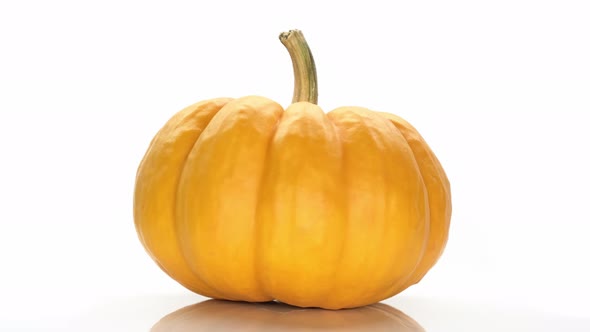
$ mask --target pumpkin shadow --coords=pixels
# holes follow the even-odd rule
[[[244,331],[283,331],[287,332],[298,331],[367,331],[412,332],[425,331],[416,321],[393,307],[380,303],[354,309],[334,310],[299,308],[276,302],[256,303],[237,302],[217,300],[208,300],[182,308],[165,316],[151,328],[151,332]]]

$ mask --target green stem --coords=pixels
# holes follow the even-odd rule
[[[281,33],[279,38],[282,43],[287,49],[290,55],[293,64],[294,76],[294,84],[293,103],[304,101],[316,104],[318,99],[317,78],[315,65],[313,57],[308,45],[301,31],[297,30],[289,30],[291,31]]]

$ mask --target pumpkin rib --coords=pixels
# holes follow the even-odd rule
[[[325,116],[327,116],[331,125],[332,125],[333,129],[336,134],[341,157],[340,181],[347,192],[348,190],[347,167],[345,151],[343,143],[341,129],[332,120],[329,113]],[[348,248],[347,244],[349,237],[349,232],[344,230],[341,240],[341,249],[338,257],[335,262],[334,276],[333,279],[337,280],[342,271],[342,262],[344,258],[344,254]],[[349,226],[349,218],[348,213],[343,213],[342,228],[348,230]],[[338,288],[338,284],[336,282],[332,284],[332,288],[329,294],[333,295]],[[348,194],[344,194],[343,209],[345,209],[348,204]],[[326,302],[330,303],[329,298]]]
[[[430,196],[430,191],[428,187],[424,178],[423,170],[421,166],[415,157],[415,149],[410,143],[408,137],[404,133],[398,126],[394,121],[391,121],[394,126],[398,129],[406,141],[408,145],[412,151],[415,159],[417,163],[417,166],[424,181],[425,192]],[[407,287],[416,282],[412,281],[415,277],[414,273],[418,272],[418,268],[422,263],[425,258],[425,255],[428,248],[428,243],[430,239],[430,236],[434,234],[433,232],[428,235],[427,242],[424,247],[424,254],[419,261],[416,270],[412,272],[409,279],[411,283],[406,286]],[[431,209],[429,209],[429,226],[431,226],[432,220]]]
[[[421,253],[417,259],[416,263],[413,270],[409,272],[406,278],[402,280],[395,280],[383,294],[388,294],[383,299],[388,298],[404,290],[411,285],[408,281],[412,280],[412,276],[417,270],[426,253],[428,241],[432,231],[430,227],[431,222],[430,211],[430,204],[428,188],[427,186],[418,161],[411,146],[402,131],[390,120],[385,117],[383,117],[387,122],[391,124],[393,130],[397,131],[402,138],[406,145],[411,150],[410,154],[417,170],[417,172],[421,180],[424,194],[425,222],[425,228],[426,228],[423,241],[421,246],[422,248]],[[380,115],[377,111],[376,114]]]
[[[346,264],[340,268],[348,269],[347,277],[337,282],[342,289],[353,287],[355,280],[373,280],[374,284],[362,293],[352,291],[342,295],[340,301],[350,307],[365,305],[382,299],[380,294],[390,286],[389,280],[406,276],[417,264],[412,257],[421,255],[422,246],[408,254],[404,248],[411,249],[410,238],[399,237],[400,232],[409,231],[408,236],[422,239],[425,231],[423,221],[425,217],[422,207],[417,206],[407,209],[404,197],[391,181],[402,181],[407,175],[419,184],[423,183],[417,168],[409,170],[401,164],[390,170],[398,161],[406,164],[413,161],[409,147],[399,149],[398,144],[404,142],[401,134],[395,135],[391,131],[391,124],[385,119],[376,116],[375,112],[362,107],[342,107],[331,111],[329,115],[340,130],[344,154],[352,164],[347,166],[346,177],[353,182],[348,183],[347,190],[353,190],[347,196],[349,209],[356,206],[355,211],[348,210],[350,241],[349,245],[356,245],[360,251],[346,253]],[[406,220],[408,212],[412,214],[411,224],[399,224],[400,230],[393,225],[391,218]],[[417,187],[409,192],[423,197],[423,187]],[[379,266],[379,276],[366,274]],[[400,260],[393,262],[386,260],[393,255]],[[364,204],[374,207],[369,210],[361,209]],[[402,204],[399,210],[390,204]],[[374,239],[369,242],[362,239],[367,236]],[[378,222],[380,226],[376,225],[370,226],[364,224]],[[422,199],[419,206],[427,206],[426,202]],[[375,179],[376,172],[383,175]],[[370,235],[362,235],[367,231],[371,231]],[[358,233],[354,229],[365,229]],[[385,227],[382,232],[374,231]],[[376,200],[384,200],[378,205]],[[387,196],[395,201],[386,200]],[[372,257],[381,257],[377,261]],[[373,216],[369,213],[380,213]],[[363,201],[356,201],[359,197]],[[375,237],[379,238],[376,244]]]
[[[228,299],[224,292],[220,290],[212,285],[193,269],[190,263],[188,264],[193,276],[202,283],[215,292],[215,295],[210,297],[216,299]],[[183,166],[181,170],[179,179],[184,179],[184,174],[187,168],[187,163],[190,156],[193,152],[197,144],[201,141],[203,136],[199,134],[199,137],[194,141],[192,146],[184,161]],[[176,229],[180,228],[178,215],[179,203],[178,197],[181,197],[180,193],[182,181],[179,181],[176,188],[176,196],[177,196],[175,213],[176,215],[175,221],[176,223]],[[186,251],[185,253],[182,243],[186,240],[183,240],[182,236],[183,232],[178,232],[177,230],[176,234],[178,242],[183,251],[183,257],[186,261]],[[213,119],[218,115],[221,110],[227,106],[227,103],[215,115],[207,124],[204,128],[202,132],[204,132],[207,128]]]
[[[264,152],[271,129],[283,110],[279,104],[267,98],[254,96],[246,96],[226,105],[209,124],[201,139],[197,141],[184,167],[182,177],[183,183],[179,190],[183,194],[178,203],[178,208],[181,213],[178,217],[185,234],[183,246],[186,256],[190,259],[192,271],[219,293],[221,299],[253,301],[251,302],[270,300],[260,290],[254,274],[254,246],[250,239],[255,235],[251,227],[255,222],[255,202],[256,181],[251,174],[262,176],[258,159]],[[216,249],[211,245],[216,240],[226,239],[227,244]],[[230,155],[240,159],[229,160]],[[242,185],[246,192],[238,190]],[[212,181],[218,185],[208,186]]]
[[[308,103],[297,103],[289,106],[285,113],[274,139],[272,148],[267,161],[268,169],[260,205],[260,217],[263,222],[261,232],[263,238],[261,242],[268,249],[263,253],[261,261],[266,273],[262,276],[270,295],[282,302],[304,307],[317,305],[324,302],[331,289],[334,258],[339,254],[340,249],[332,239],[339,239],[342,228],[334,226],[333,221],[343,213],[335,199],[339,200],[342,192],[340,183],[330,176],[336,171],[341,157],[335,149],[335,134],[332,124],[321,109],[316,105]]]
[[[255,254],[253,255],[254,259],[253,265],[254,263],[255,278],[257,281],[258,286],[264,294],[272,300],[276,299],[274,295],[270,293],[261,277],[265,273],[261,267],[262,263],[262,252],[263,252],[261,244],[262,238],[261,231],[263,228],[260,216],[260,205],[264,191],[264,187],[267,180],[268,160],[276,134],[285,113],[283,109],[274,126],[273,131],[269,138],[265,151],[264,159],[262,160],[263,166],[257,193],[255,212],[255,220],[254,224],[255,228],[254,235],[254,248]]]
[[[139,164],[136,174],[134,200],[134,224],[140,241],[150,256],[164,272],[168,273],[166,270],[161,264],[156,256],[152,254],[144,234],[142,227],[140,227],[141,219],[138,215],[138,208],[139,204],[137,198],[138,193],[142,191],[139,189],[141,176],[143,174],[144,166],[147,162],[153,151],[154,145],[159,141],[162,134],[167,127],[174,121],[178,120],[184,113],[189,111],[192,108],[196,108],[198,104],[204,103],[200,102],[191,105],[176,113],[166,122],[164,126],[160,128],[150,142],[142,159]],[[188,114],[191,115],[196,110],[193,110]]]
[[[379,116],[377,112],[364,108],[359,108],[364,112],[363,116],[373,119],[375,117],[382,121],[387,126],[389,130],[382,133],[386,135],[394,135],[400,137],[399,143],[405,144],[409,151],[407,154],[412,162],[413,161],[416,172],[416,178],[422,183],[423,199],[423,205],[425,209],[428,209],[428,203],[426,191],[423,178],[414,155],[405,138],[395,126],[391,125],[390,121]],[[406,276],[402,278],[394,278],[393,283],[383,288],[386,292],[381,290],[377,293],[384,294],[391,289],[398,288],[400,291],[407,288],[403,286],[406,281],[410,279],[411,274],[415,271],[418,266],[420,259],[423,257],[426,246],[426,241],[428,237],[429,229],[429,222],[425,222],[428,217],[428,211],[424,211],[424,226],[425,228],[423,236],[423,240],[420,246],[420,250],[416,257],[416,261],[411,263],[413,267],[407,271]],[[390,207],[390,203],[386,202],[386,212]],[[366,127],[366,121],[363,117],[363,123]],[[373,135],[373,140],[377,139]],[[381,241],[386,242],[386,238]],[[384,136],[389,138],[393,136]],[[384,297],[381,300],[388,297]],[[388,222],[393,222],[392,220]]]
[[[338,128],[323,110],[318,106],[316,106],[321,113],[321,120],[322,134],[326,142],[336,150],[339,157],[332,161],[337,164],[334,171],[339,173],[338,179],[344,181],[337,181],[340,187],[344,186],[346,179],[345,170],[343,166],[345,162],[343,154],[343,148],[342,139]],[[347,230],[348,224],[348,213],[342,213],[335,220],[338,224],[337,229],[344,230],[334,237],[339,239],[337,248],[331,261],[333,266],[330,280],[337,279],[340,271],[340,267],[345,253],[346,238],[348,238]],[[333,300],[334,291],[336,283],[332,282],[332,285],[324,290],[325,294],[321,296],[322,301],[317,301],[318,304],[313,306],[321,305],[326,308],[335,308],[340,306],[340,304],[334,305],[334,303],[339,303],[338,299]],[[347,197],[344,193],[341,197],[330,197],[330,199],[334,199],[339,210],[344,211],[348,203]],[[323,227],[335,227],[329,224]],[[328,176],[333,177],[334,173],[328,174]]]
[[[398,128],[408,143],[414,154],[416,156],[417,149],[421,149],[419,155],[423,156],[419,160],[419,169],[425,179],[425,186],[428,191],[431,206],[436,200],[438,190],[442,189],[443,195],[445,214],[442,223],[437,223],[442,225],[442,229],[431,232],[431,236],[442,235],[442,239],[437,242],[431,243],[437,239],[429,237],[426,248],[427,252],[420,263],[416,273],[411,277],[411,285],[419,282],[422,278],[438,260],[442,254],[448,238],[447,234],[450,224],[450,215],[451,211],[450,200],[450,190],[447,177],[440,163],[428,145],[416,129],[401,117],[385,113],[387,118]],[[438,218],[432,214],[440,210],[431,207],[430,212],[431,216],[430,221],[432,229],[433,219],[436,227]],[[430,166],[435,172],[434,177],[432,174],[427,179],[424,175]],[[437,180],[432,183],[432,179]],[[430,252],[434,252],[433,256]]]
[[[193,277],[208,288],[214,292],[213,296],[207,296],[216,299],[225,299],[223,292],[213,286],[197,273],[196,273],[187,260],[186,255],[182,246],[182,234],[178,230],[179,226],[178,209],[178,197],[180,196],[179,192],[183,177],[189,157],[192,152],[197,144],[202,138],[202,133],[204,132],[211,122],[220,111],[227,106],[228,102],[221,108],[216,113],[207,123],[202,129],[201,133],[193,143],[190,149],[188,154],[186,155],[180,171],[179,180],[177,183],[175,191],[176,198],[175,201],[175,230],[176,230],[175,234],[177,242],[183,253],[182,257],[188,265],[190,270]],[[235,99],[231,101],[235,101]]]
[[[163,186],[171,190],[171,195],[175,195],[176,190],[180,177],[173,183],[165,183],[177,171],[171,167],[176,165],[182,166],[190,150],[187,145],[192,146],[192,135],[199,137],[208,122],[231,98],[217,98],[196,103],[176,113],[160,130],[150,144],[138,171],[136,188],[134,199],[142,198],[135,206],[134,211],[137,231],[146,250],[162,270],[182,285],[194,291],[202,292],[203,294],[214,295],[214,292],[198,281],[194,279],[180,248],[175,239],[166,239],[170,234],[170,230],[175,233],[174,223],[175,219],[174,208],[161,207],[162,201],[158,195]],[[165,232],[156,231],[155,227],[161,228],[161,226],[152,225],[148,227],[144,226],[155,222],[145,218],[153,218],[157,216],[170,219],[163,223],[170,223],[170,229]],[[177,248],[170,249],[157,248],[162,244],[166,244]],[[174,206],[175,196],[170,198],[166,201]],[[186,150],[186,155],[180,154],[176,152]],[[168,212],[172,212],[172,216],[168,216]],[[204,120],[205,124],[199,124]]]
[[[175,197],[173,201],[175,202],[174,213],[174,219],[173,223],[177,224],[178,220],[177,215],[177,207],[178,189],[180,185],[186,162],[197,141],[202,137],[202,134],[213,119],[229,102],[233,101],[233,99],[227,102],[220,108],[215,113],[203,126],[200,133],[196,138],[188,152],[184,157],[181,168],[179,177],[175,187],[174,193]],[[189,270],[194,279],[198,281],[201,284],[208,288],[208,293],[211,293],[211,296],[207,296],[213,298],[220,297],[221,293],[213,287],[202,278],[193,271],[183,252],[181,256],[186,265],[189,266]],[[182,249],[180,245],[180,235],[177,229],[176,225],[173,227],[175,231],[174,235],[176,238],[176,242],[180,248],[181,253]]]
[[[341,261],[350,262],[350,255],[354,253],[349,249],[351,240],[349,240],[354,237],[349,228],[354,227],[354,222],[350,215],[350,206],[354,206],[354,202],[351,198],[350,181],[348,181],[356,175],[350,171],[352,165],[348,164],[352,159],[350,152],[348,151],[351,147],[346,144],[347,132],[350,130],[345,123],[344,112],[351,112],[349,107],[340,107],[331,111],[327,114],[334,126],[337,130],[339,142],[341,146],[342,170],[342,177],[347,185],[345,188],[346,193],[344,197],[346,213],[344,213],[346,220],[346,230],[343,234],[347,241],[343,241],[342,253],[338,267],[339,271],[345,269],[357,274],[361,271],[366,270],[366,266],[360,269],[359,268],[370,254],[366,252],[364,258],[355,261],[356,269],[352,269]],[[343,298],[342,293],[338,294],[339,298],[334,302],[338,303],[346,303],[350,304],[351,301],[357,301],[359,294],[348,292],[347,297]],[[333,289],[339,288],[344,289],[351,287],[350,280],[346,281],[342,281],[342,275],[333,284]],[[361,303],[353,303],[352,307],[361,306],[367,303],[363,302]],[[342,304],[328,308],[331,309],[342,309]],[[358,117],[359,115],[352,111]],[[346,260],[342,259],[346,256]],[[357,122],[355,125],[359,125]],[[355,280],[357,277],[353,277]]]
[[[429,268],[422,272],[420,279],[424,276],[429,269],[436,263],[442,254],[447,242],[448,238],[448,231],[450,224],[451,204],[450,194],[451,196],[450,189],[448,179],[438,159],[423,138],[418,134],[417,130],[413,129],[422,143],[421,147],[422,146],[436,170],[438,175],[437,179],[440,180],[441,187],[444,193],[446,211],[443,225],[445,230],[439,233],[440,234],[444,235],[435,259],[431,262]],[[417,283],[420,280],[416,280]]]

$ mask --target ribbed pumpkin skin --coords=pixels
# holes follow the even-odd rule
[[[238,99],[217,99],[200,102],[177,113],[156,135],[138,169],[134,201],[135,225],[142,243],[150,255],[167,274],[192,291],[212,298],[256,302],[276,300],[296,306],[335,309],[356,307],[374,303],[394,295],[420,280],[440,256],[446,243],[451,213],[450,186],[440,163],[416,130],[400,117],[356,107],[342,107],[325,114],[317,105],[306,102],[293,103],[285,110],[277,103],[263,97],[251,96]]]

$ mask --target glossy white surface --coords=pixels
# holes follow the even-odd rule
[[[253,304],[206,300],[197,296],[185,295],[148,295],[133,297],[113,297],[97,298],[94,303],[74,303],[49,306],[42,311],[33,311],[23,314],[15,320],[1,322],[0,331],[35,331],[39,330],[64,331],[148,331],[157,332],[238,331],[349,331],[457,332],[468,331],[493,332],[498,331],[537,332],[590,332],[590,319],[537,311],[513,305],[480,301],[417,297],[413,298],[403,296],[385,301],[380,310],[353,310],[330,311],[318,309],[302,309],[283,305]]]

